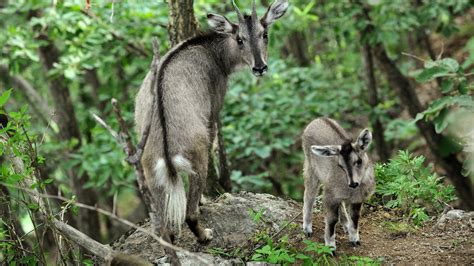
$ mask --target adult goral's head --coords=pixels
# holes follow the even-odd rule
[[[242,15],[242,14],[233,0],[232,2],[239,21],[237,24],[230,21],[224,16],[216,14],[208,14],[208,23],[211,29],[216,32],[230,35],[238,48],[242,63],[246,64],[252,69],[252,73],[256,76],[263,76],[268,70],[267,64],[268,52],[267,54],[268,40],[268,28],[278,19],[284,15],[288,7],[288,0],[275,0],[270,6],[263,17],[258,18],[255,4],[255,0],[253,0],[251,15]]]
[[[323,146],[315,145],[311,146],[312,153],[318,156],[325,157],[338,157],[338,165],[345,173],[349,187],[356,188],[361,182],[369,163],[366,154],[367,148],[372,140],[372,134],[368,129],[364,129],[359,135],[355,142],[348,141],[341,145],[331,145]]]

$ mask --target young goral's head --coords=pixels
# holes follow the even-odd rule
[[[236,5],[234,1],[232,2],[235,10],[238,16],[239,21],[237,24],[229,21],[225,16],[214,14],[208,14],[208,24],[212,30],[221,33],[230,35],[238,48],[241,61],[252,69],[252,73],[256,76],[263,76],[268,70],[267,64],[268,52],[267,54],[268,40],[268,29],[271,24],[284,15],[288,7],[288,0],[275,0],[268,9],[264,16],[259,19],[256,12],[255,0],[253,0],[252,13],[250,16],[242,14]]]
[[[345,172],[349,187],[356,188],[361,182],[368,164],[368,158],[366,155],[367,148],[372,140],[372,134],[368,129],[364,129],[360,134],[355,142],[348,141],[341,145],[337,145],[319,146],[315,145],[311,146],[311,150],[315,155],[325,157],[338,157],[338,166]]]

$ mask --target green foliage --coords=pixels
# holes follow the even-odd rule
[[[249,216],[250,216],[255,224],[258,224],[261,220],[263,215],[264,209],[262,208],[257,212],[250,208],[248,211]]]
[[[334,85],[335,74],[316,66],[312,68],[292,67],[283,61],[275,59],[269,67],[273,71],[265,78],[257,81],[248,77],[249,73],[240,73],[234,80],[234,84],[226,95],[226,101],[222,116],[223,130],[228,153],[232,159],[232,165],[234,169],[239,169],[240,173],[234,173],[233,176],[240,189],[251,190],[264,190],[268,187],[265,182],[260,182],[270,176],[283,181],[289,194],[297,198],[301,197],[301,190],[300,165],[302,158],[298,137],[306,125],[313,119],[319,116],[330,116],[337,119],[342,116],[343,112],[367,112],[368,108],[364,101],[359,97],[354,96],[362,93],[362,85],[341,73],[341,79]],[[339,90],[333,90],[331,86],[337,86]]]
[[[258,231],[252,238],[254,245],[264,242],[248,256],[243,259],[246,260],[271,263],[271,264],[292,265],[370,265],[380,265],[380,260],[366,257],[350,256],[350,257],[343,255],[337,258],[333,257],[334,253],[333,248],[320,243],[305,239],[302,242],[296,234],[301,234],[300,225],[295,223],[285,223],[279,227],[288,232],[275,239],[275,235],[270,236],[270,229],[266,227]],[[257,225],[262,225],[262,221],[263,209],[258,212],[249,209],[249,215]],[[224,253],[220,255],[228,256],[229,252],[224,252],[222,250],[214,252]]]
[[[474,101],[471,95],[474,89],[473,83],[468,82],[468,74],[464,73],[463,69],[457,61],[451,58],[445,58],[437,61],[427,61],[424,65],[425,69],[414,73],[415,76],[418,82],[423,83],[431,81],[437,78],[442,78],[441,90],[444,96],[434,101],[433,101],[425,111],[417,115],[416,120],[424,119],[432,121],[435,125],[437,133],[441,132],[447,127],[448,123],[446,120],[448,112],[454,107],[472,110],[474,110]]]
[[[435,213],[443,209],[445,203],[449,203],[455,199],[454,190],[453,186],[444,184],[439,176],[429,167],[424,167],[425,158],[422,156],[414,156],[405,151],[400,151],[398,155],[391,159],[389,163],[385,164],[377,164],[375,168],[377,187],[376,193],[382,199],[385,206],[389,208],[400,208],[415,224],[420,225],[429,219],[429,214]]]

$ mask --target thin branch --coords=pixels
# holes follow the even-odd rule
[[[114,14],[115,10],[115,0],[112,0],[111,14],[110,17],[110,23],[113,23]]]
[[[84,209],[92,210],[109,217],[121,223],[137,230],[151,237],[161,245],[179,252],[183,253],[183,254],[196,259],[207,265],[211,264],[209,261],[196,254],[171,244],[165,241],[159,236],[147,229],[120,217],[108,211],[96,206],[92,206],[78,202],[74,202],[73,205]],[[89,250],[99,256],[105,258],[103,254],[111,255],[115,254],[113,250],[104,246],[96,241],[91,239],[81,232],[64,223],[53,218],[54,226],[59,225],[61,231],[66,231],[68,237],[70,233],[74,237],[73,242],[77,243],[82,246],[88,248],[96,248],[96,250]],[[67,202],[71,202],[71,199],[60,196],[46,194],[40,193],[35,190],[0,182],[4,186],[21,190],[27,192],[28,194],[36,199],[44,198],[55,199]],[[76,238],[89,238],[85,241],[78,243]],[[102,251],[102,253],[96,253],[98,249]]]
[[[402,51],[402,55],[404,55],[410,57],[411,57],[418,60],[422,62],[423,62],[427,61],[415,55],[409,53],[403,52]]]
[[[442,57],[443,56],[445,47],[444,42],[441,42],[442,47],[441,45],[441,50],[437,58],[437,60],[440,60]]]
[[[119,140],[119,134],[115,131],[102,119],[97,115],[96,114],[91,112],[92,117],[103,127],[108,130],[109,133],[117,140]]]

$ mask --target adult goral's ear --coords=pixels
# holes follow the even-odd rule
[[[368,146],[372,140],[372,135],[369,129],[364,129],[360,134],[357,139],[356,145],[362,150],[366,150]]]
[[[239,26],[231,22],[225,17],[224,16],[211,13],[207,15],[208,20],[208,24],[211,30],[221,33],[233,33],[238,27]]]
[[[337,156],[339,153],[341,149],[341,146],[339,145],[334,145],[324,146],[312,145],[311,148],[312,153],[318,156],[326,157]]]
[[[272,4],[268,9],[264,16],[262,17],[261,22],[264,26],[268,26],[272,24],[278,19],[284,15],[287,10],[289,5],[288,0],[275,0]]]

